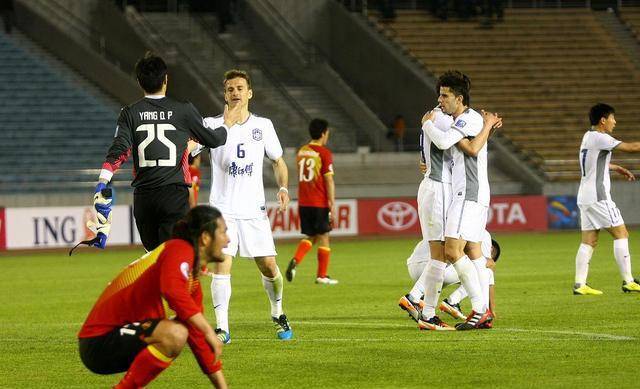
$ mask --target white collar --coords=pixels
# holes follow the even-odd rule
[[[156,99],[161,99],[167,97],[164,95],[155,94],[153,95],[145,95],[145,98]]]

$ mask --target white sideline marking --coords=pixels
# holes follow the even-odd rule
[[[535,329],[509,328],[492,328],[489,332],[535,333],[540,334],[574,336],[578,336],[593,340],[627,341],[638,340],[635,337],[602,333],[596,333],[572,331]],[[313,321],[292,321],[295,330],[295,325],[310,326],[333,326],[356,327],[383,329],[396,329],[415,328],[417,331],[417,325],[409,321],[405,324],[362,322]],[[298,341],[311,342],[387,342],[391,340],[404,340],[400,338],[343,338],[293,339]],[[276,341],[275,339],[269,338],[234,338],[232,342],[245,341]],[[79,326],[84,323],[43,323],[46,325],[54,327],[61,326],[65,327],[72,326]],[[412,342],[430,342],[434,341],[443,342],[443,337],[437,337],[432,339],[426,338],[424,340],[412,340]],[[24,342],[26,339],[14,338],[1,338],[0,342]],[[531,341],[548,340],[548,338],[538,338],[518,339],[512,338],[509,340]],[[9,326],[18,327],[28,325],[27,323],[2,323]],[[475,342],[483,340],[475,338],[468,340]],[[453,331],[437,331],[447,333],[456,333]],[[487,338],[488,341],[493,341],[495,338]],[[465,341],[463,338],[455,341]],[[431,333],[431,331],[423,331],[427,333]]]
[[[509,332],[520,332],[543,333],[563,335],[574,335],[586,337],[591,338],[598,338],[612,340],[636,340],[636,338],[627,336],[616,335],[601,333],[596,333],[580,332],[572,331],[550,330],[523,329],[514,328],[506,328],[498,330]]]
[[[595,333],[571,331],[555,330],[522,329],[520,328],[494,328],[488,331],[509,332],[523,332],[558,335],[571,335],[597,339],[618,340],[636,340],[636,338],[627,336],[617,335],[602,333]],[[366,322],[332,322],[310,321],[294,321],[293,324],[328,326],[341,326],[352,327],[350,326],[373,328],[378,328],[382,329],[387,328],[407,328],[412,326],[417,327],[413,323],[409,323],[406,325],[387,323],[389,324],[385,324]]]

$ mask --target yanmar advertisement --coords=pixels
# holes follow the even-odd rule
[[[94,218],[93,206],[80,207],[14,208],[0,209],[0,250],[9,249],[71,247],[79,241],[92,238],[95,234],[86,227],[86,222]],[[370,236],[380,235],[403,236],[420,236],[420,226],[415,198],[385,198],[383,199],[342,199],[336,201],[336,207],[332,236]],[[496,196],[492,198],[488,216],[488,230],[492,232],[503,231],[546,231],[548,222],[547,199],[543,196]],[[293,201],[288,210],[282,213],[277,211],[277,202],[267,202],[267,213],[275,239],[301,237],[297,202]],[[113,223],[107,246],[136,244],[140,243],[130,205],[114,206],[113,215]]]

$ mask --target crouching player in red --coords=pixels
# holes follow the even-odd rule
[[[221,251],[228,243],[227,228],[221,213],[215,208],[208,206],[196,206],[174,226],[173,238],[130,264],[110,282],[99,298],[78,334],[80,357],[87,368],[96,374],[111,374],[127,371],[126,375],[114,388],[140,388],[147,385],[170,365],[188,343],[202,370],[216,388],[227,388],[219,359],[222,349],[222,344],[203,315],[202,292],[198,278],[202,263],[223,261]]]

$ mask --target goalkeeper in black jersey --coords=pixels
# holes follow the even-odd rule
[[[138,230],[145,249],[150,251],[169,238],[174,224],[189,211],[188,188],[191,184],[188,162],[187,141],[192,139],[212,149],[225,144],[228,130],[238,119],[240,110],[229,110],[225,107],[224,125],[214,129],[206,127],[199,112],[191,103],[179,101],[166,96],[168,78],[166,64],[161,57],[148,53],[137,62],[135,69],[137,80],[144,93],[144,98],[121,109],[114,139],[105,159],[95,191],[94,203],[97,213],[96,227],[98,234],[92,245],[101,248],[105,247],[111,223],[111,190],[107,185],[118,168],[132,155],[133,159],[134,178],[131,184],[134,188],[134,214]]]

